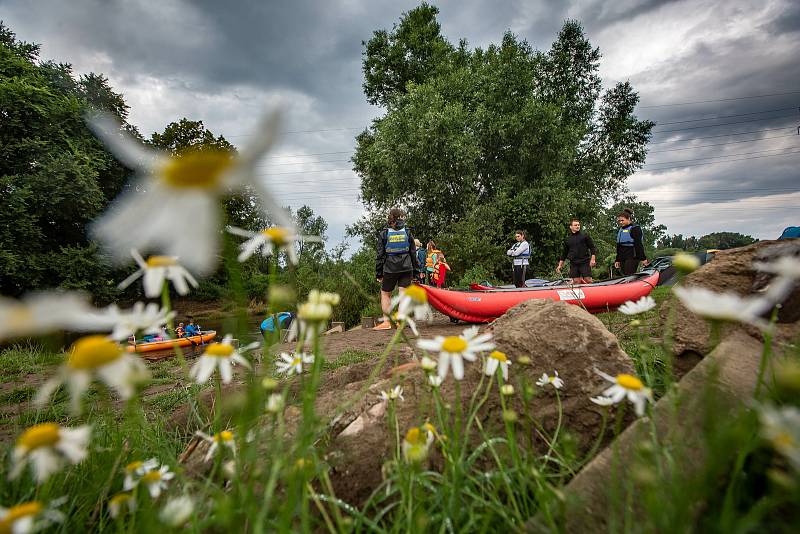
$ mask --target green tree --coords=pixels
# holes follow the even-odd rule
[[[103,77],[91,74],[76,80],[69,65],[39,60],[39,46],[18,41],[12,31],[0,23],[0,169],[0,292],[15,296],[32,289],[52,287],[84,287],[87,271],[95,278],[88,287],[105,300],[115,295],[111,269],[86,237],[85,227],[123,187],[129,172],[112,157],[87,129],[83,117],[88,110],[104,102],[115,102],[118,115],[124,119],[128,110],[121,96],[113,92]]]
[[[453,52],[453,47],[440,35],[440,26],[436,19],[439,10],[434,6],[424,3],[405,15],[399,25],[394,26],[391,32],[384,30],[376,31],[370,40],[362,43],[366,50],[364,55],[363,70],[365,80],[363,87],[369,103],[390,106],[398,96],[406,93],[409,85],[422,83],[440,69]]]
[[[349,230],[368,241],[390,207],[400,205],[409,212],[409,224],[416,235],[434,239],[443,247],[457,277],[477,261],[490,272],[508,277],[504,253],[518,226],[528,231],[534,271],[551,271],[570,217],[575,216],[600,226],[607,204],[624,193],[625,179],[643,164],[652,123],[637,119],[633,111],[639,97],[628,83],[617,84],[603,94],[598,74],[600,52],[587,41],[578,22],[568,21],[550,51],[542,54],[508,32],[500,44],[469,51],[462,40],[457,50],[449,44],[442,44],[434,9],[424,5],[405,14],[391,36],[377,31],[371,44],[388,39],[390,49],[407,50],[418,44],[411,36],[427,35],[428,47],[449,52],[429,55],[423,70],[417,61],[395,53],[388,62],[387,47],[366,46],[364,55],[365,93],[369,102],[386,104],[387,112],[358,136],[353,168],[362,176],[361,194],[369,213]],[[376,85],[375,79],[396,78],[397,71],[422,73],[412,83]]]

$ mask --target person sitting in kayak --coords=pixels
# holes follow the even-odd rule
[[[530,250],[529,242],[528,244],[524,230],[519,229],[515,231],[515,237],[516,243],[507,251],[507,255],[513,258],[513,279],[515,287],[520,288],[525,286],[526,272],[529,264]]]
[[[189,318],[189,324],[185,328],[184,332],[186,337],[195,336],[201,333],[199,326],[195,324],[193,318]]]
[[[589,284],[593,282],[591,269],[596,265],[596,256],[597,252],[595,244],[589,235],[581,231],[581,224],[579,219],[574,218],[570,220],[569,233],[564,240],[562,252],[559,258],[559,262],[556,268],[556,273],[560,274],[565,260],[569,260],[570,264],[569,275],[572,280],[573,284]]]
[[[645,266],[650,264],[646,257],[643,244],[643,233],[641,228],[637,225],[633,224],[633,212],[627,208],[617,215],[617,221],[619,228],[617,236],[616,255],[614,267],[621,270],[625,276],[635,274],[640,263]]]
[[[185,333],[184,323],[180,322],[178,326],[175,330],[177,339],[178,338],[180,338],[184,337]]]
[[[411,285],[414,274],[420,270],[417,261],[415,241],[411,233],[405,226],[405,214],[400,208],[393,208],[389,211],[388,220],[388,227],[378,234],[376,244],[376,280],[381,283],[381,307],[383,314],[383,322],[373,328],[377,330],[387,330],[392,328],[388,317],[391,311],[391,296],[394,289],[398,287],[401,294]]]

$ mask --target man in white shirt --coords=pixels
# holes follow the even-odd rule
[[[513,258],[513,271],[514,285],[517,287],[525,287],[525,283],[527,267],[529,265],[530,249],[529,243],[527,242],[524,230],[516,230],[515,235],[516,243],[507,251],[507,255]]]

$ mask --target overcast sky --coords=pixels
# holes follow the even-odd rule
[[[329,221],[329,246],[343,239],[344,226],[360,217],[359,178],[349,170],[355,135],[383,110],[367,104],[361,88],[362,43],[377,29],[389,28],[419,2],[394,0],[209,1],[151,0],[0,0],[0,18],[23,40],[42,44],[42,57],[72,64],[77,73],[103,72],[131,106],[130,120],[146,136],[183,117],[203,121],[210,130],[238,145],[245,143],[257,116],[279,101],[289,105],[283,140],[263,166],[263,173],[286,204],[294,208],[306,203]],[[701,235],[716,231],[736,231],[762,238],[776,238],[785,226],[800,224],[800,135],[800,0],[649,0],[583,1],[521,0],[498,1],[456,0],[436,2],[444,36],[453,44],[465,37],[472,47],[497,43],[508,29],[543,51],[549,48],[566,18],[581,20],[592,43],[602,50],[601,73],[605,87],[629,79],[642,96],[638,116],[657,120],[646,167],[629,179],[630,190],[656,206],[656,219],[674,233]]]

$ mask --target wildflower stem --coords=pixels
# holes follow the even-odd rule
[[[773,334],[773,327],[777,320],[778,307],[775,307],[771,316],[770,327],[764,333],[764,341],[762,353],[759,365],[757,380],[754,397],[759,400],[761,394],[761,390],[764,380],[764,376],[771,353]]]

